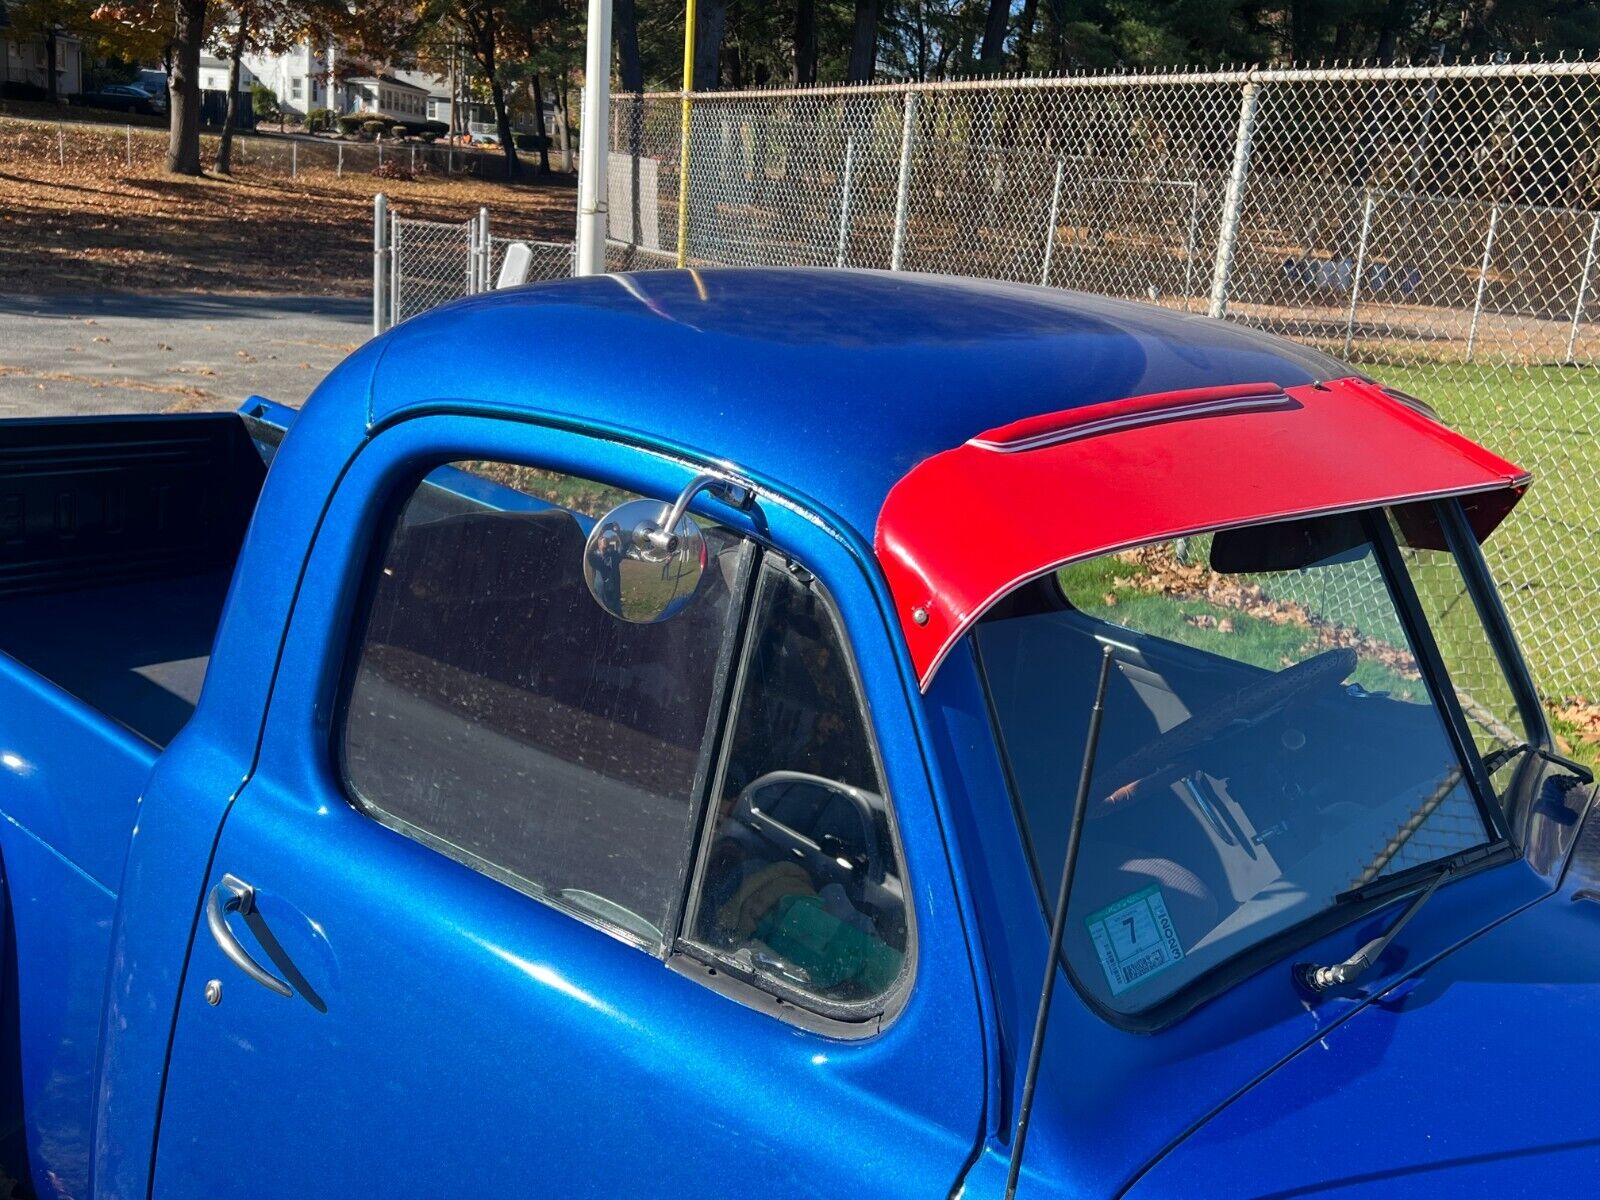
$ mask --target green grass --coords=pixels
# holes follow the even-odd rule
[[[1063,589],[1076,608],[1090,616],[1163,639],[1276,672],[1288,665],[1313,656],[1321,649],[1315,628],[1258,617],[1197,597],[1179,597],[1143,592],[1118,583],[1135,575],[1138,568],[1111,558],[1099,558],[1064,568],[1060,573]],[[1386,692],[1398,699],[1415,702],[1424,699],[1425,691],[1419,680],[1408,679],[1384,663],[1362,656],[1350,678],[1368,690]],[[1103,603],[1106,595],[1115,596],[1115,604]]]
[[[1484,549],[1541,692],[1548,696],[1584,695],[1600,699],[1600,439],[1593,434],[1600,397],[1596,372],[1577,368],[1425,364],[1408,366],[1373,365],[1362,368],[1380,380],[1427,401],[1457,429],[1534,474],[1533,488],[1508,520],[1487,542]]]

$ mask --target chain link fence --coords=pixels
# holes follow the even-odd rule
[[[413,176],[443,176],[494,179],[505,178],[505,157],[499,150],[415,141],[365,141],[303,135],[275,135],[240,131],[235,135],[232,154],[235,168],[296,178],[303,174],[374,173],[382,169]],[[51,122],[0,114],[0,165],[54,164],[59,168],[90,168],[102,174],[118,167],[154,169],[164,165],[168,141],[167,130],[153,126],[69,121]],[[214,162],[218,138],[214,133],[201,136],[203,162]]]
[[[1539,482],[1487,551],[1546,694],[1600,693],[1600,503],[1593,499],[1600,357],[1600,63],[1556,63],[1415,68],[1212,71],[695,94],[692,98],[688,195],[679,197],[680,95],[615,96],[611,120],[610,197],[613,265],[649,266],[676,257],[680,198],[686,210],[686,259],[693,264],[833,265],[926,271],[1045,283],[1233,319],[1320,347],[1433,404],[1456,426],[1533,470]]]
[[[573,244],[496,235],[491,232],[489,212],[484,208],[463,222],[446,223],[405,218],[389,208],[385,196],[375,198],[374,247],[374,333],[442,304],[492,289],[496,283],[512,246],[526,247],[529,259],[524,282],[564,278],[573,274]]]

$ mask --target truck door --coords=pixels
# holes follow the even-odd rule
[[[153,1187],[160,1197],[385,1196],[467,1188],[484,1195],[767,1197],[945,1195],[957,1181],[981,1128],[984,1056],[972,972],[909,706],[879,608],[858,565],[813,523],[774,503],[761,505],[762,545],[749,518],[705,501],[706,567],[694,604],[663,624],[627,624],[599,607],[584,584],[585,540],[597,517],[631,493],[670,498],[692,475],[680,462],[531,425],[440,414],[404,422],[377,436],[347,470],[313,546],[274,685],[257,768],[224,822],[188,962],[162,1103]],[[775,838],[768,809],[807,811],[805,829]]]

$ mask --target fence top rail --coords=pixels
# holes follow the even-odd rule
[[[640,100],[680,101],[687,93],[696,104],[780,98],[828,98],[867,95],[935,94],[979,91],[1049,91],[1219,84],[1409,82],[1543,78],[1600,78],[1600,61],[1571,61],[1559,60],[1515,63],[1475,63],[1451,65],[1395,66],[1361,65],[1302,67],[1157,68],[1146,71],[1111,71],[1089,74],[972,77],[919,83],[901,80],[874,83],[799,87],[785,86],[718,91],[613,93],[613,102]]]

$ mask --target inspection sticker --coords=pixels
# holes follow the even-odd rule
[[[1090,915],[1086,923],[1113,995],[1118,995],[1183,959],[1183,952],[1159,886],[1153,884]]]

